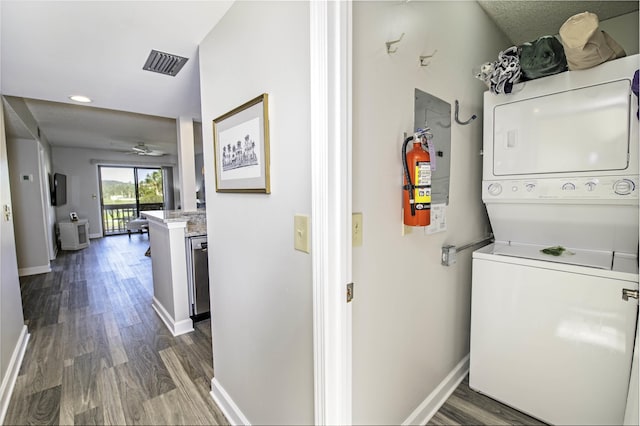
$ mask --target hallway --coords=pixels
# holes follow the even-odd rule
[[[129,238],[125,235],[91,240],[90,247],[76,252],[60,250],[50,273],[20,278],[25,320],[31,335],[4,424],[227,424],[226,420],[209,395],[213,371],[210,320],[199,322],[194,332],[174,338],[151,307],[153,290],[150,258],[143,256],[148,247],[147,235],[136,234]]]

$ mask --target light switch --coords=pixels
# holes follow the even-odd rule
[[[357,247],[362,246],[363,240],[363,235],[362,237],[363,229],[363,218],[362,213],[352,213],[352,246]]]
[[[295,249],[306,253],[310,253],[309,244],[309,217],[305,215],[294,215],[294,245]]]

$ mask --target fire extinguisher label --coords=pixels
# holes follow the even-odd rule
[[[416,185],[414,197],[416,210],[424,210],[430,208],[431,198],[431,167],[430,162],[426,162],[417,162],[415,172]]]

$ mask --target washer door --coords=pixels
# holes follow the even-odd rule
[[[470,387],[551,424],[596,425],[622,424],[629,382],[637,313],[637,305],[634,299],[622,300],[622,288],[638,289],[638,281],[629,281],[590,275],[589,267],[578,273],[561,271],[546,262],[537,262],[542,266],[534,267],[518,264],[512,259],[502,263],[499,256],[491,256],[498,261],[473,258],[473,271],[470,353]]]

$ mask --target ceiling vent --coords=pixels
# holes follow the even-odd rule
[[[143,67],[144,70],[155,72],[166,75],[175,76],[182,68],[188,59],[180,56],[175,55],[154,50],[152,50]]]

